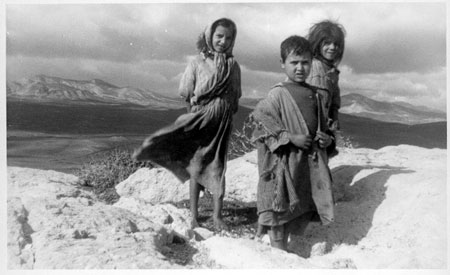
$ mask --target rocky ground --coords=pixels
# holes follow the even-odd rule
[[[171,269],[288,268],[332,269],[336,268],[361,269],[447,269],[447,261],[446,150],[400,145],[373,150],[367,149],[342,149],[339,155],[330,161],[333,175],[336,206],[336,222],[325,227],[315,223],[310,224],[304,236],[290,239],[289,244],[290,253],[271,248],[266,236],[261,239],[255,238],[256,211],[255,207],[257,175],[255,151],[228,163],[226,200],[224,209],[225,219],[231,226],[231,231],[213,232],[210,218],[212,210],[210,196],[206,193],[201,199],[200,229],[190,230],[188,226],[188,184],[180,184],[168,171],[161,169],[140,169],[116,187],[120,199],[111,206],[99,201],[88,189],[80,187],[78,177],[57,172],[15,167],[7,167],[7,263],[9,269]]]

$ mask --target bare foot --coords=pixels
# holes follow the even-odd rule
[[[214,221],[214,226],[217,231],[223,231],[221,230],[229,231],[229,227],[223,220],[219,218],[215,218]]]
[[[258,224],[256,235],[256,237],[261,238],[263,237],[263,235],[267,234],[267,228],[266,228],[262,225]]]

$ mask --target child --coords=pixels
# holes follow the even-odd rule
[[[310,221],[319,216],[323,224],[327,224],[333,221],[334,215],[330,170],[327,165],[327,149],[332,149],[335,144],[326,123],[323,98],[316,88],[304,83],[310,71],[312,55],[309,42],[304,38],[299,36],[291,36],[281,43],[281,66],[287,76],[287,80],[274,86],[269,93],[267,98],[259,102],[251,116],[256,126],[252,136],[257,146],[259,178],[257,194],[258,222],[258,234],[268,231],[272,247],[287,250],[287,241],[290,234],[301,235]]]
[[[241,95],[240,68],[232,54],[237,31],[235,23],[229,19],[223,18],[214,22],[201,34],[197,43],[199,54],[188,64],[180,83],[180,95],[185,98],[188,105],[188,113],[180,116],[173,124],[156,132],[145,140],[143,145],[136,151],[134,156],[138,160],[150,160],[170,170],[183,182],[190,178],[190,208],[192,215],[191,228],[197,227],[199,191],[207,188],[213,195],[214,211],[213,215],[214,225],[216,230],[229,229],[222,219],[222,209],[225,190],[225,175],[227,156],[227,148],[232,126],[232,118],[238,108],[238,101]]]
[[[340,130],[340,125],[338,115],[338,111],[340,107],[340,90],[338,85],[339,77],[339,71],[337,67],[343,56],[345,44],[345,29],[341,25],[331,21],[326,20],[315,24],[309,29],[308,39],[312,47],[313,57],[311,72],[306,82],[314,86],[327,90],[330,95],[324,94],[326,103],[326,112],[329,118],[328,122],[332,131]]]

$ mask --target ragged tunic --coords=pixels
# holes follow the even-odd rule
[[[329,118],[333,121],[338,120],[338,112],[340,108],[341,102],[340,93],[340,89],[338,85],[339,79],[339,75],[340,71],[332,64],[323,60],[317,58],[313,58],[311,70],[306,82],[311,85],[328,91],[328,93],[321,93],[324,99],[325,105],[325,112]]]
[[[281,225],[307,212],[317,212],[323,224],[328,224],[334,220],[334,204],[331,189],[331,174],[327,164],[327,154],[325,149],[320,149],[315,141],[310,150],[304,151],[290,143],[286,133],[299,134],[309,134],[314,138],[316,130],[327,131],[326,119],[323,113],[324,104],[321,100],[322,96],[317,94],[308,84],[302,85],[290,82],[285,82],[277,85],[270,91],[268,97],[259,103],[252,114],[256,126],[253,136],[257,143],[259,178],[257,194],[257,205],[260,224],[268,226]]]
[[[211,45],[212,29],[210,25],[205,31],[203,38],[209,51],[202,52],[189,63],[181,79],[179,92],[188,104],[188,113],[180,116],[174,123],[156,132],[146,139],[141,147],[135,152],[134,157],[138,160],[149,160],[170,170],[183,182],[191,179],[215,194],[223,195],[225,191],[225,175],[228,143],[232,128],[232,118],[238,107],[238,101],[241,95],[240,68],[231,53],[235,38],[226,53],[220,53],[214,52]]]

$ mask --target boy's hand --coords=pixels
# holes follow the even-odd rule
[[[320,148],[326,148],[331,145],[332,141],[332,140],[331,136],[323,132],[319,131],[317,131],[316,134],[316,139],[318,140]]]
[[[330,130],[335,131],[341,130],[340,129],[340,124],[339,120],[334,120],[336,121],[333,121],[330,127]]]
[[[297,135],[289,134],[289,136],[288,136],[291,143],[300,148],[304,150],[308,150],[312,144],[312,137],[309,135],[303,135],[299,134]]]

